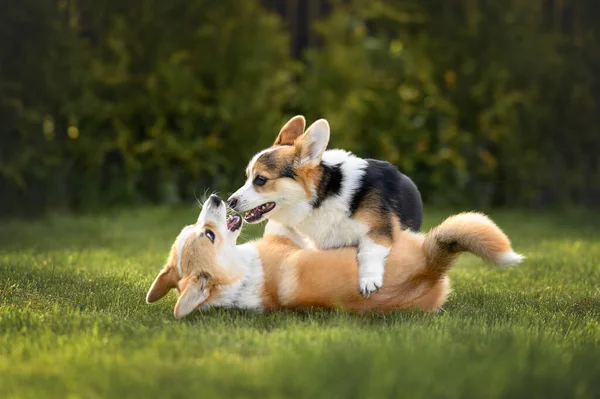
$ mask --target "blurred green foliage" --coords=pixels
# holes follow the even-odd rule
[[[551,8],[546,0],[517,0],[505,1],[481,0],[441,1],[431,0],[375,1],[355,0],[338,4],[331,16],[317,25],[324,41],[322,47],[308,52],[309,71],[303,75],[301,103],[310,116],[327,116],[333,126],[332,143],[364,155],[390,160],[415,179],[429,202],[487,205],[526,204],[535,205],[562,202],[600,202],[599,125],[600,86],[593,70],[600,70],[600,48],[597,38],[597,22],[586,13],[593,3],[570,2],[571,34],[561,32],[557,23],[565,16],[563,10]]]
[[[354,0],[334,3],[333,12],[317,23],[321,44],[307,51],[303,66],[291,58],[288,37],[280,18],[253,1],[155,1],[0,0],[0,121],[0,187],[3,210],[175,201],[201,194],[205,187],[229,192],[242,182],[244,167],[252,153],[270,144],[286,116],[304,112],[310,121],[325,116],[332,125],[332,145],[393,162],[417,182],[427,202],[470,204],[480,206],[514,204],[542,205],[571,202],[600,203],[599,114],[600,89],[596,71],[600,69],[598,28],[591,0],[554,2],[543,0],[463,0],[441,2],[433,0]]]
[[[282,122],[281,110],[292,94],[292,81],[297,70],[289,56],[289,44],[278,17],[265,11],[254,1],[215,1],[203,0],[166,2],[159,0],[127,2],[112,0],[95,2],[25,0],[2,7],[8,11],[0,17],[2,33],[1,59],[8,61],[0,74],[0,111],[10,122],[1,128],[3,146],[0,173],[5,183],[33,194],[32,205],[37,201],[69,206],[112,203],[177,200],[181,196],[201,195],[199,187],[228,189],[233,178],[243,176],[243,166],[258,142],[272,140],[273,128]]]

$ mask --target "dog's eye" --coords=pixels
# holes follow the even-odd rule
[[[214,243],[215,239],[215,234],[212,230],[208,229],[205,231],[205,235]]]
[[[262,186],[267,182],[267,178],[261,175],[257,175],[252,183],[257,186]]]

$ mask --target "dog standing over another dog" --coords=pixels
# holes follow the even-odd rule
[[[228,205],[237,212],[247,212],[244,219],[249,223],[258,223],[266,218],[275,221],[289,230],[306,238],[318,249],[328,249],[344,247],[357,247],[358,277],[358,289],[366,298],[381,288],[384,280],[384,266],[393,244],[396,225],[416,232],[421,228],[423,208],[421,196],[416,186],[410,178],[401,173],[391,163],[369,159],[362,159],[349,152],[341,150],[326,150],[330,135],[330,126],[324,118],[316,121],[305,131],[305,118],[297,115],[284,125],[271,148],[261,151],[252,158],[246,170],[247,182],[229,198]]]
[[[213,195],[205,203],[196,223],[184,228],[174,242],[167,262],[148,291],[146,299],[149,304],[161,298],[174,288],[180,293],[174,311],[175,317],[181,318],[195,310],[215,307],[242,308],[260,310],[326,308],[342,308],[360,312],[373,311],[384,312],[396,309],[414,308],[433,312],[441,307],[450,291],[448,273],[460,253],[466,251],[496,264],[507,265],[520,263],[523,257],[512,250],[509,239],[488,217],[478,213],[463,213],[450,217],[429,232],[427,236],[407,230],[402,230],[396,221],[392,228],[397,237],[388,256],[383,287],[368,298],[361,296],[355,288],[357,280],[356,248],[349,247],[327,250],[301,247],[301,238],[277,223],[269,221],[263,239],[237,246],[236,241],[242,227],[242,219],[238,214],[227,219],[225,205],[219,197]]]

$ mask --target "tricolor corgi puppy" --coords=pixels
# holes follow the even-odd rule
[[[513,252],[508,238],[488,217],[478,213],[462,213],[449,218],[425,235],[402,229],[396,221],[392,227],[397,237],[387,258],[383,288],[366,299],[354,288],[357,282],[356,248],[350,247],[326,250],[302,247],[301,240],[292,232],[269,220],[263,239],[237,246],[236,241],[242,226],[242,219],[238,214],[226,220],[226,205],[216,196],[211,196],[204,205],[196,223],[184,228],[174,242],[167,262],[147,293],[147,303],[155,302],[174,287],[180,294],[174,310],[175,317],[181,318],[195,310],[216,307],[243,308],[261,310],[327,308],[341,308],[361,312],[372,311],[383,312],[395,309],[413,308],[431,311],[439,309],[448,297],[450,283],[447,273],[454,264],[460,252],[470,252],[488,261],[501,265],[518,264],[524,257]]]
[[[229,198],[228,205],[238,212],[247,212],[245,219],[248,223],[257,223],[268,218],[305,237],[317,248],[322,249],[357,246],[358,276],[357,286],[362,294],[367,297],[382,286],[385,261],[392,245],[394,223],[399,222],[402,228],[419,231],[422,220],[422,200],[416,185],[390,163],[371,159],[362,159],[349,152],[341,150],[326,150],[330,135],[329,123],[323,119],[317,121],[305,131],[305,119],[301,116],[296,116],[283,126],[273,146],[256,154],[246,169],[247,182]]]

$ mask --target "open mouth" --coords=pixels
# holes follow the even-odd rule
[[[239,229],[242,225],[242,217],[238,215],[231,215],[227,220],[227,227],[230,232],[234,232]]]
[[[253,223],[258,221],[262,219],[264,215],[271,211],[275,208],[275,202],[268,202],[264,204],[252,209],[245,214],[245,220],[249,223]]]

